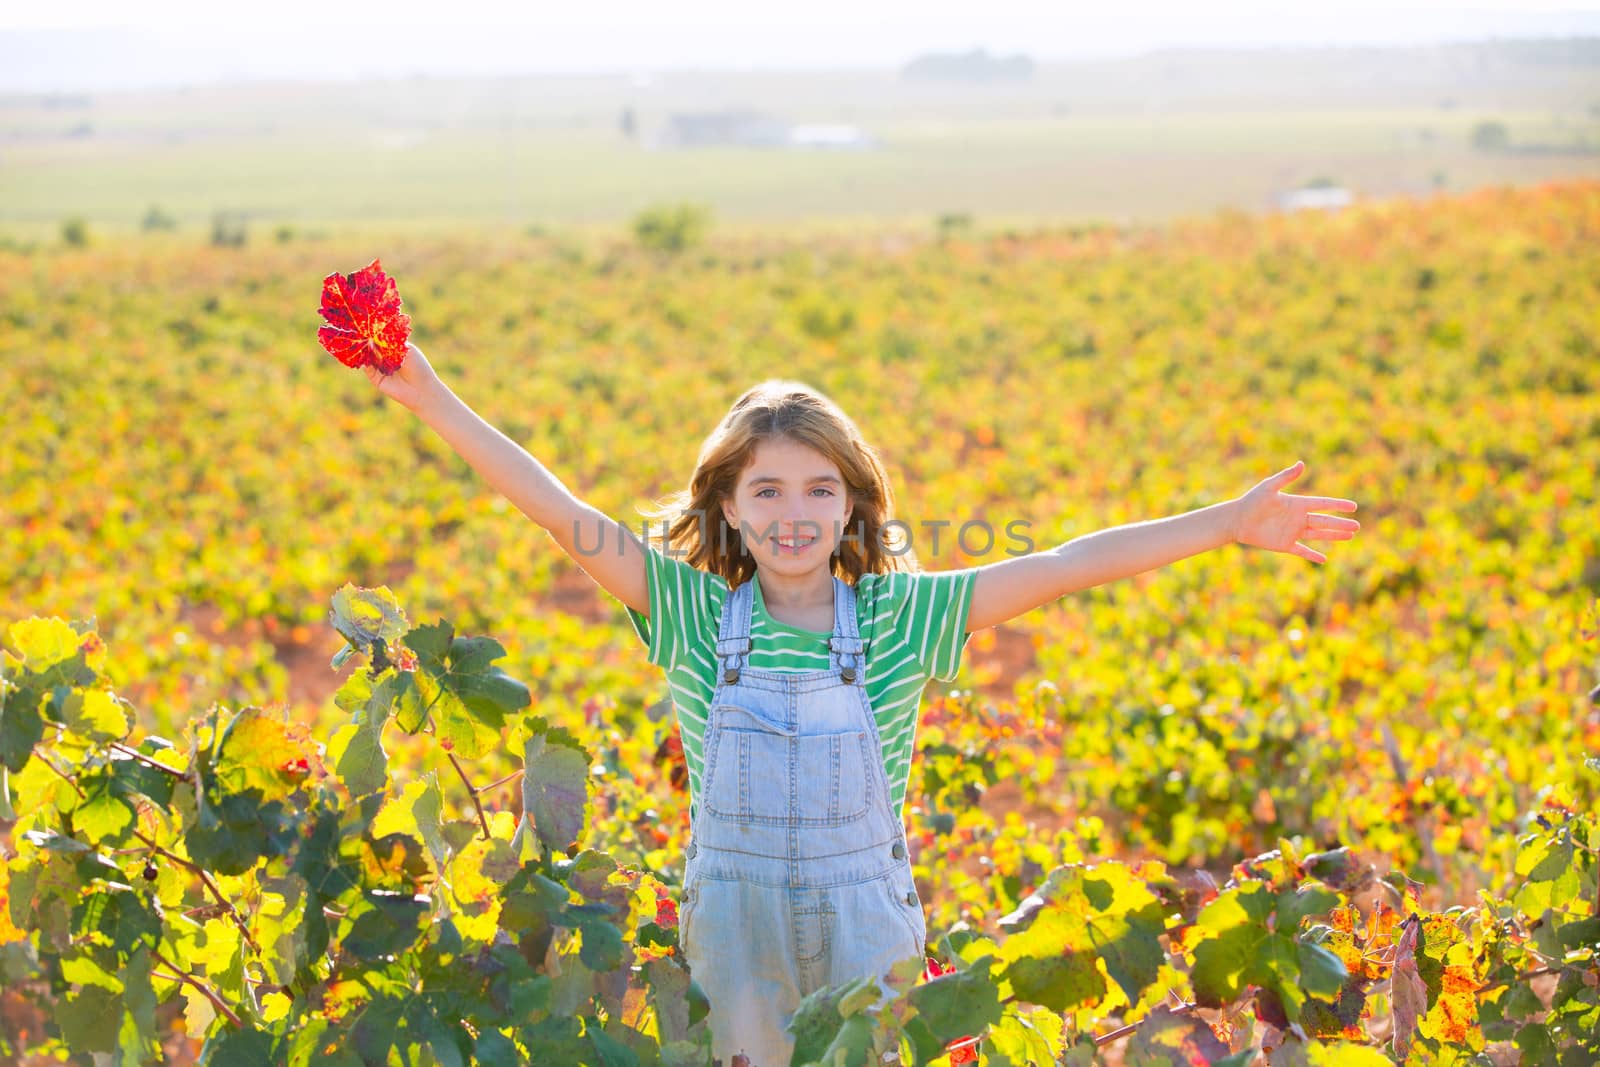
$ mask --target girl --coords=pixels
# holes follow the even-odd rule
[[[896,962],[925,954],[926,924],[912,875],[901,813],[921,692],[929,678],[955,679],[967,637],[1057,598],[1235,542],[1326,561],[1299,540],[1349,540],[1360,524],[1312,509],[1356,510],[1350,499],[1283,495],[1279,490],[1304,472],[1301,462],[1267,478],[1237,498],[1169,518],[1114,527],[1041,551],[959,571],[922,573],[901,524],[892,524],[893,496],[881,462],[849,418],[829,399],[797,381],[765,381],[740,397],[703,445],[688,488],[667,502],[661,548],[638,539],[572,494],[531,455],[479,418],[442,383],[414,344],[392,376],[365,368],[378,390],[414,411],[496,489],[546,529],[588,574],[625,604],[652,663],[666,671],[689,770],[691,804],[679,938],[691,971],[710,999],[713,1054],[727,1065],[740,1053],[755,1067],[785,1067],[794,1044],[785,1027],[802,997],[820,987],[887,973]]]

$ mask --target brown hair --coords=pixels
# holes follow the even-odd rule
[[[784,438],[814,449],[839,467],[852,507],[840,544],[829,561],[832,573],[853,584],[863,573],[922,570],[900,524],[886,529],[893,516],[893,493],[882,461],[851,420],[830,398],[802,382],[769,378],[742,394],[702,445],[688,488],[671,494],[652,511],[644,512],[648,518],[662,520],[661,527],[647,526],[647,543],[678,556],[694,567],[720,575],[734,588],[756,575],[756,560],[746,549],[741,532],[727,522],[721,503],[733,497],[739,476],[762,441]]]

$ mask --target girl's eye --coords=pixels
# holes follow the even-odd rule
[[[758,498],[765,498],[764,495],[769,492],[777,492],[769,486],[758,491],[755,495]],[[833,495],[832,491],[823,487],[818,487],[812,492],[820,492],[830,496]]]

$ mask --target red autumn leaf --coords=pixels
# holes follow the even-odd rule
[[[656,924],[665,928],[675,928],[678,924],[678,915],[675,901],[669,896],[658,896],[657,905]]]
[[[1419,974],[1416,958],[1422,922],[1414,914],[1402,924],[1403,931],[1398,943],[1391,975],[1391,1000],[1393,1007],[1393,1045],[1395,1055],[1402,1060],[1407,1056],[1412,1038],[1420,1020],[1428,1011],[1427,987]]]
[[[963,1038],[946,1046],[950,1067],[958,1067],[963,1064],[974,1064],[980,1062],[976,1049],[975,1043],[962,1044],[965,1042],[971,1042],[972,1038]]]
[[[411,318],[400,311],[401,302],[396,283],[382,269],[377,258],[371,264],[348,275],[333,272],[324,279],[320,312],[328,322],[318,330],[318,339],[326,350],[343,364],[350,367],[374,366],[384,374],[393,373],[404,362]]]

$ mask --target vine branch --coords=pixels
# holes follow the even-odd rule
[[[186,776],[183,772],[154,760],[148,756],[119,742],[111,741],[108,746],[114,750],[125,754],[180,781],[186,780]]]
[[[153,851],[195,873],[220,906],[224,908],[240,931],[246,942],[255,953],[259,954],[260,950],[244,920],[233,903],[226,898],[204,868],[164,848],[138,830],[134,830],[133,835],[148,846]]]
[[[152,975],[188,984],[204,995],[223,1016],[236,1028],[242,1027],[242,1023],[237,1013],[211,988],[163,957],[158,949],[152,948],[152,953],[157,961],[174,973],[170,975]]]
[[[487,840],[491,838],[490,830],[485,813],[478,796],[479,790],[474,787],[468,778],[462,766],[451,751],[445,750],[446,755],[462,781],[466,786],[475,809],[481,826],[484,839]]]

